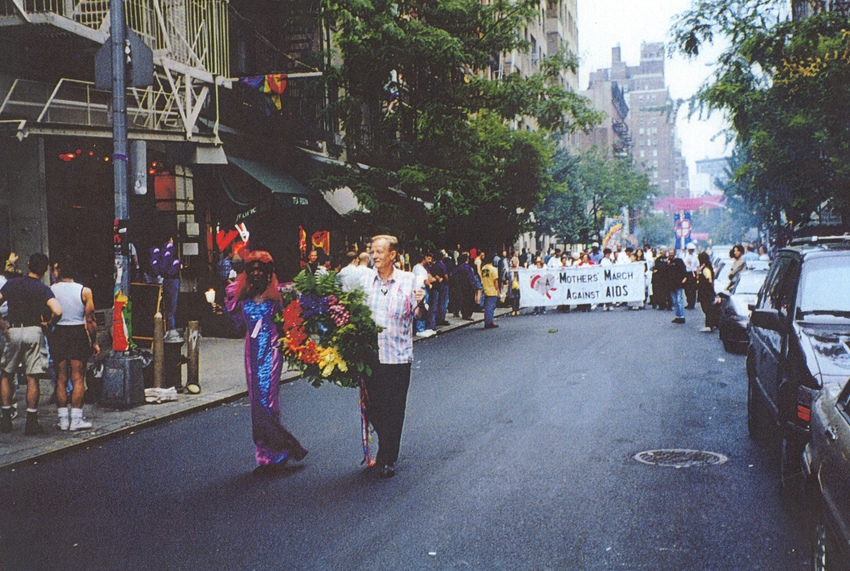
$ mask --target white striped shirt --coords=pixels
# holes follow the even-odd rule
[[[379,355],[379,362],[383,364],[401,364],[413,362],[413,320],[417,305],[415,297],[415,277],[413,273],[394,268],[391,277],[385,281],[380,278],[374,269],[364,275],[363,288],[366,295],[366,303],[371,309],[373,318],[377,325],[383,328],[378,337]]]

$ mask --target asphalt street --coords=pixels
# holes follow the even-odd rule
[[[283,421],[311,452],[303,464],[273,476],[255,474],[247,402],[242,400],[0,475],[0,570],[20,570],[421,570],[804,570],[809,550],[796,520],[779,502],[776,460],[747,436],[744,359],[724,352],[716,336],[700,333],[701,311],[688,311],[686,326],[671,325],[671,312],[618,310],[611,312],[555,314],[501,318],[499,329],[468,328],[417,343],[400,464],[395,479],[377,480],[360,466],[359,413],[356,391],[332,387],[314,389],[301,380],[282,387]],[[678,468],[644,465],[633,458],[638,452],[660,449],[688,449],[714,452],[729,458],[724,464]]]

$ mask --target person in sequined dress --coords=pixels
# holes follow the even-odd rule
[[[259,469],[266,470],[284,465],[289,460],[302,461],[308,452],[291,433],[280,423],[279,385],[282,371],[283,358],[278,347],[279,337],[274,318],[282,310],[282,299],[274,269],[274,260],[268,252],[258,250],[252,252],[245,258],[244,271],[226,290],[226,309],[237,319],[241,319],[246,326],[245,363],[252,423],[252,434],[256,449],[256,459]]]

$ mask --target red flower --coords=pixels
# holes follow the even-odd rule
[[[301,316],[302,312],[299,300],[295,299],[284,309],[283,316],[284,331],[289,331],[303,324],[303,319]]]

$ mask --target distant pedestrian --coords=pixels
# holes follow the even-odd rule
[[[55,264],[58,280],[51,288],[62,308],[62,317],[57,323],[49,337],[49,348],[56,372],[56,385],[55,392],[57,400],[58,421],[60,430],[76,431],[91,428],[92,424],[83,417],[83,409],[85,390],[85,373],[86,363],[89,357],[99,355],[100,348],[97,342],[97,325],[95,319],[95,309],[91,289],[75,282],[76,274],[76,267],[72,258],[66,257]],[[70,376],[72,384],[72,392],[70,398],[71,409],[69,414],[68,404],[67,383]]]
[[[359,258],[357,253],[352,251],[345,254],[347,264],[338,272],[337,277],[343,290],[349,292],[358,287],[361,282],[361,277],[357,269],[359,265]]]
[[[546,267],[545,263],[542,257],[537,256],[534,261],[534,269],[540,270],[544,270]],[[535,306],[533,310],[533,315],[545,315],[547,311],[547,306]]]
[[[728,274],[729,283],[727,287],[727,291],[732,291],[739,278],[739,274],[747,269],[746,262],[743,257],[744,255],[744,249],[742,245],[735,245],[730,251],[730,256],[733,260],[731,268]]]
[[[653,265],[651,281],[652,295],[652,305],[658,309],[666,311],[672,309],[672,304],[668,280],[667,271],[669,264],[669,260],[666,249],[661,249],[656,257]]]
[[[716,294],[714,286],[714,272],[708,252],[701,252],[698,257],[700,264],[698,270],[698,300],[705,316],[705,326],[699,331],[704,332],[712,332],[718,325],[718,309],[715,302]]]
[[[484,328],[489,329],[498,327],[494,320],[494,314],[498,302],[500,291],[500,282],[498,270],[494,263],[495,259],[484,265],[481,270],[483,294],[485,298],[484,307]]]
[[[0,328],[6,337],[6,343],[0,364],[2,371],[2,414],[0,418],[0,433],[12,432],[12,400],[14,393],[13,379],[19,365],[23,364],[27,382],[27,413],[25,435],[37,435],[43,433],[37,415],[40,396],[39,379],[46,376],[49,362],[45,334],[62,316],[62,307],[49,287],[41,281],[48,268],[49,260],[44,254],[36,253],[31,256],[28,263],[28,275],[9,280],[0,291],[0,303],[8,301],[8,319],[0,321]]]
[[[519,259],[515,256],[510,259],[510,266],[507,272],[507,297],[510,303],[512,315],[517,316],[520,314],[520,296]]]
[[[697,297],[697,281],[699,265],[698,256],[696,252],[696,246],[693,242],[687,243],[686,254],[682,257],[687,273],[687,280],[685,285],[686,309],[694,309]]]
[[[373,366],[372,376],[365,379],[366,393],[366,416],[378,435],[379,448],[376,458],[377,475],[381,478],[389,478],[394,476],[400,449],[413,357],[413,321],[415,317],[422,318],[425,314],[424,304],[425,292],[417,285],[413,273],[400,270],[394,266],[398,253],[398,241],[394,236],[380,235],[372,238],[372,254],[375,272],[363,281],[367,304],[377,325],[382,328],[378,336],[378,362]]]
[[[687,272],[685,268],[685,264],[682,259],[675,256],[675,249],[671,249],[668,256],[668,265],[666,270],[668,287],[675,316],[672,322],[676,324],[685,324],[684,301],[684,290],[687,279]]]
[[[176,329],[176,316],[180,286],[180,271],[182,267],[173,237],[169,236],[163,245],[153,247],[150,252],[150,263],[151,273],[162,286],[162,312],[166,330],[169,337],[176,335],[176,333],[168,333]]]
[[[448,269],[444,261],[447,257],[445,251],[440,251],[435,255],[435,260],[431,267],[431,273],[433,280],[431,294],[432,300],[430,304],[429,319],[429,329],[436,329],[437,326],[445,326],[449,325],[446,316],[449,299],[449,284]]]
[[[453,306],[455,317],[461,317],[465,320],[471,321],[474,308],[475,299],[475,295],[477,284],[473,270],[468,262],[469,253],[462,253],[459,257],[458,264],[450,278],[450,291],[449,296],[450,302]]]
[[[226,310],[243,321],[246,328],[245,355],[246,380],[248,387],[256,462],[260,470],[269,470],[281,466],[290,459],[301,461],[308,452],[280,422],[280,395],[279,386],[283,361],[278,346],[278,329],[275,319],[282,309],[282,299],[274,269],[274,260],[267,251],[252,251],[244,260],[245,269],[235,282],[227,286]]]

